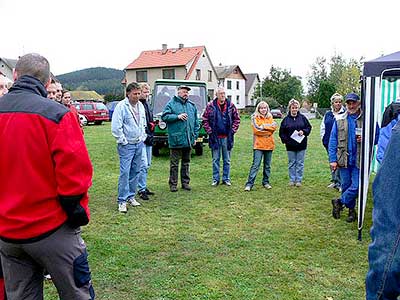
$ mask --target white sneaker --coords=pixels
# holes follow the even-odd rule
[[[245,186],[244,192],[245,191],[250,191],[251,189],[251,187],[249,186]]]
[[[264,188],[268,189],[272,189],[272,186],[270,184],[266,184],[265,183]]]
[[[126,202],[121,202],[123,203],[119,203],[118,206],[118,211],[122,213],[127,213],[127,211]]]
[[[140,206],[141,204],[134,199],[136,198],[131,198],[126,201],[132,206]]]
[[[327,187],[328,188],[335,188],[336,187],[336,183],[332,183],[334,182],[330,183]]]

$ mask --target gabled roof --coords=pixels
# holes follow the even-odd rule
[[[1,60],[11,69],[15,68],[17,61],[16,59],[12,59],[1,57],[0,56],[0,60]]]
[[[215,69],[217,73],[217,77],[220,79],[222,79],[227,78],[230,74],[234,73],[235,69],[238,69],[242,75],[245,80],[246,80],[246,78],[245,76],[238,65],[223,66],[219,65],[220,66],[215,66]]]
[[[250,73],[248,74],[244,74],[246,78],[245,85],[245,94],[248,95],[248,93],[253,84],[256,80],[257,78],[259,83],[260,81],[260,79],[258,73]]]
[[[384,70],[396,68],[400,68],[400,51],[394,53],[380,57],[370,61],[366,61],[364,64],[363,75],[366,76],[380,76],[381,74]]]
[[[205,48],[204,46],[199,46],[195,47],[188,47],[167,49],[167,50],[164,54],[162,50],[152,50],[142,51],[138,58],[136,59],[125,68],[126,70],[133,69],[143,69],[152,68],[167,67],[182,66],[186,65],[191,61],[199,59]]]

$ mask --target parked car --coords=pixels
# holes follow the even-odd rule
[[[167,124],[161,120],[161,116],[164,109],[169,100],[175,95],[177,94],[177,87],[183,84],[188,86],[192,89],[189,93],[189,100],[195,104],[198,112],[200,127],[199,135],[194,148],[196,155],[203,155],[203,143],[208,142],[208,136],[202,125],[202,121],[201,117],[206,107],[208,98],[207,97],[207,86],[205,82],[199,81],[160,79],[155,81],[154,85],[153,94],[151,100],[151,107],[156,126],[154,132],[154,143],[152,151],[154,156],[158,156],[161,148],[168,146],[168,131]]]
[[[97,125],[101,125],[103,121],[109,121],[109,113],[107,108],[102,102],[92,101],[79,101],[75,103],[74,104],[74,105],[77,109],[79,114],[83,115],[87,118],[87,123],[93,123]]]
[[[273,109],[272,108],[271,113],[274,119],[275,118],[282,118],[283,116],[282,112],[278,109]]]
[[[109,118],[110,122],[112,120],[112,116],[116,106],[120,101],[111,101],[113,102],[108,102],[106,105],[108,109],[109,113]]]

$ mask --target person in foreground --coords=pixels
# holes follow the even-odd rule
[[[366,300],[397,300],[400,293],[400,233],[399,229],[400,223],[400,186],[399,182],[400,176],[400,161],[399,157],[400,139],[400,121],[392,130],[392,135],[380,168],[378,171],[373,184],[373,212],[372,217],[373,225],[371,231],[372,242],[369,246],[368,256],[369,264],[369,270],[366,277]]]
[[[216,92],[216,99],[209,102],[202,116],[204,128],[209,136],[209,145],[212,151],[212,167],[213,173],[212,186],[217,186],[220,182],[220,159],[222,153],[223,165],[222,184],[229,186],[231,186],[230,170],[231,160],[231,153],[234,143],[234,135],[238,130],[240,122],[240,117],[237,109],[233,103],[228,99],[226,99],[225,91],[223,87],[219,87]]]
[[[264,160],[262,185],[267,189],[271,189],[270,180],[269,181],[270,176],[272,153],[275,147],[275,144],[273,134],[277,128],[277,123],[274,121],[268,105],[265,101],[261,101],[257,106],[255,111],[251,118],[251,122],[253,131],[253,161],[245,187],[245,191],[250,191],[254,184],[262,159]]]
[[[178,86],[178,95],[173,97],[167,104],[162,114],[162,120],[166,122],[168,127],[168,140],[170,151],[170,169],[169,184],[171,192],[177,192],[179,159],[181,159],[181,179],[182,189],[189,191],[191,190],[189,169],[191,149],[195,144],[200,128],[198,120],[197,108],[193,102],[189,100],[189,95],[190,87],[184,85]]]
[[[331,168],[334,172],[339,167],[342,193],[340,198],[332,200],[332,217],[338,220],[345,205],[349,210],[347,222],[354,222],[356,218],[355,208],[359,185],[359,171],[361,144],[361,132],[363,121],[363,116],[361,110],[361,102],[359,96],[354,93],[350,93],[345,96],[347,110],[344,114],[338,115],[332,128],[329,144],[329,160]]]
[[[288,104],[288,114],[282,121],[280,126],[279,135],[283,144],[285,144],[288,156],[289,186],[301,187],[303,178],[304,168],[304,162],[307,145],[307,138],[311,132],[312,127],[307,118],[299,112],[300,104],[297,100],[291,99]]]
[[[7,295],[8,299],[43,299],[43,273],[45,268],[49,272],[61,299],[95,299],[94,291],[92,286],[86,247],[81,235],[80,226],[88,224],[90,215],[88,205],[88,190],[92,183],[92,167],[80,127],[73,114],[65,107],[47,98],[46,86],[50,83],[50,68],[47,59],[38,54],[26,54],[19,59],[15,67],[14,76],[15,83],[8,93],[0,99],[0,142],[1,146],[0,165],[0,249]]]

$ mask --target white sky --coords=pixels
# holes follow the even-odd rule
[[[123,69],[144,50],[161,49],[162,42],[168,44],[168,48],[177,47],[179,43],[189,46],[205,45],[214,65],[221,63],[225,65],[238,64],[244,73],[257,73],[264,79],[272,65],[290,69],[294,75],[305,77],[316,57],[321,56],[330,57],[336,52],[347,57],[371,59],[400,50],[399,24],[400,0],[375,1],[343,0],[245,0],[204,0],[200,1],[182,0],[115,1],[92,0],[35,0],[0,0],[0,23],[3,28],[0,49],[0,57],[15,58],[25,53],[38,52],[49,59],[52,72],[56,75],[85,68],[101,66]]]

